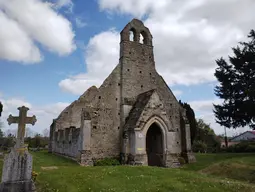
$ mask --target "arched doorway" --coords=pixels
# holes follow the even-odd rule
[[[155,123],[153,123],[149,128],[146,135],[146,149],[148,160],[148,165],[151,166],[163,166],[163,135],[160,127]]]

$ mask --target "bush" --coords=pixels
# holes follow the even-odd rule
[[[120,165],[120,163],[117,159],[113,158],[105,158],[103,159],[95,160],[94,162],[94,166],[113,166]]]
[[[198,152],[205,153],[207,150],[207,146],[205,142],[199,140],[195,140],[192,147],[193,152]]]
[[[34,171],[32,171],[32,180],[35,182],[38,175],[39,174]]]
[[[244,141],[240,143],[235,145],[229,146],[226,150],[226,152],[241,153],[251,152],[254,153],[255,151],[255,142],[250,142]]]
[[[186,163],[186,162],[184,158],[183,157],[179,157],[178,160],[181,165],[187,164]]]
[[[255,144],[251,145],[248,145],[246,149],[246,152],[255,152]]]

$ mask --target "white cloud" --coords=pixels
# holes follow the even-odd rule
[[[252,15],[254,13],[255,1],[251,0],[244,1],[234,0],[228,0],[224,1],[216,0],[198,0],[190,1],[186,0],[180,1],[158,0],[159,1],[147,0],[131,0],[127,1],[119,0],[98,0],[100,9],[120,14],[128,14],[140,18],[146,15],[145,24],[152,31],[156,66],[158,71],[170,85],[177,84],[191,85],[206,82],[211,82],[215,80],[213,74],[215,70],[215,59],[222,56],[227,57],[231,52],[231,47],[236,45],[240,40],[244,38],[252,27],[255,19]],[[64,80],[59,84],[62,89],[76,94],[81,94],[89,87],[94,84],[99,86],[117,63],[119,56],[119,32],[111,30],[99,34],[93,37],[88,44],[85,57],[88,72],[84,74],[80,74]],[[217,134],[223,133],[224,129],[215,122],[213,111],[213,103],[220,103],[220,99],[211,99],[213,100],[195,101],[189,102],[196,113],[197,117],[203,119],[210,124]],[[228,130],[228,135],[232,135],[237,132],[245,131],[248,128],[240,128],[235,130]],[[175,94],[182,94],[176,90]]]
[[[219,99],[216,99],[212,100],[207,100],[193,101],[189,102],[189,103],[193,109],[197,111],[197,112],[204,113],[210,113],[214,112],[212,110],[213,104],[220,104],[223,102]]]
[[[108,10],[112,12],[116,11],[120,13],[126,13],[139,17],[141,17],[147,13],[151,13],[153,9],[158,9],[162,8],[167,5],[167,4],[169,0],[161,0],[157,1],[151,0],[138,0],[140,1],[134,0],[125,1],[121,0],[98,0],[100,9],[103,10]]]
[[[72,77],[62,80],[59,84],[62,90],[70,92],[74,94],[79,95],[86,91],[90,86],[95,85],[99,87],[103,81],[110,73],[118,63],[119,47],[119,33],[112,29],[111,30],[103,32],[91,38],[87,46],[85,52],[85,58],[87,73],[82,73]]]
[[[205,120],[203,121],[210,124],[211,128],[213,128],[216,134],[223,134],[224,132],[224,127],[223,127],[216,123],[216,120],[213,111],[213,104],[220,104],[223,102],[219,99],[214,99],[210,100],[206,100],[194,101],[188,102],[194,111],[197,119],[198,118]],[[232,129],[227,129],[227,134],[228,136],[232,136],[238,134],[239,134],[248,130],[250,130],[250,128],[246,127],[242,128]]]
[[[213,74],[216,66],[215,59],[222,56],[226,57],[231,51],[231,47],[236,45],[240,40],[245,38],[249,31],[253,26],[255,19],[252,15],[255,7],[255,1],[251,0],[244,1],[234,0],[228,0],[224,1],[216,0],[172,1],[164,0],[155,1],[151,0],[143,0],[139,1],[133,0],[128,1],[116,0],[98,0],[99,5],[102,10],[110,11],[112,15],[115,11],[119,14],[128,14],[137,17],[147,16],[144,22],[147,27],[151,30],[153,37],[156,65],[158,71],[170,85],[177,84],[191,85],[206,82],[214,81],[215,79]]]
[[[54,10],[52,6],[48,3],[40,0],[25,0],[21,1],[17,0],[0,0],[0,24],[5,27],[0,32],[0,42],[1,46],[0,51],[0,58],[15,61],[27,63],[33,63],[41,61],[43,57],[42,57],[38,48],[35,43],[39,43],[45,48],[52,52],[62,55],[67,55],[76,49],[76,45],[74,43],[74,37],[75,35],[72,29],[71,23],[65,18]]]
[[[86,26],[88,24],[81,19],[82,18],[76,17],[75,20],[76,25],[78,28],[82,28]]]
[[[28,35],[20,26],[17,22],[7,17],[4,13],[0,11],[0,26],[5,26],[0,29],[0,44],[1,42],[0,51],[0,58],[10,60],[28,62],[26,63],[34,62],[32,63],[38,62],[42,60],[42,57],[39,50]]]
[[[172,91],[175,96],[179,96],[183,94],[184,93],[180,90],[172,90]]]
[[[57,9],[59,9],[65,7],[67,8],[67,13],[71,13],[73,12],[73,8],[74,4],[73,4],[72,0],[58,0],[52,5]]]
[[[28,115],[29,116],[35,115],[37,119],[37,121],[34,126],[30,125],[26,125],[26,127],[29,127],[33,132],[42,133],[44,129],[48,128],[49,130],[50,125],[52,122],[53,118],[57,118],[59,114],[67,105],[68,107],[69,103],[58,102],[58,103],[51,104],[44,106],[39,106],[33,105],[25,100],[21,98],[6,98],[2,96],[0,96],[0,101],[2,102],[3,106],[3,111],[2,115],[1,120],[4,124],[4,131],[6,131],[9,129],[13,130],[12,133],[17,129],[17,124],[8,125],[7,120],[7,119],[10,113],[14,116],[18,116],[19,112],[16,108],[23,106],[23,105],[29,108]]]

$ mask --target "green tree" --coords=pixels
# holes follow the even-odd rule
[[[34,138],[35,140],[35,145],[36,147],[40,147],[41,143],[41,138],[40,134],[36,134]]]
[[[196,137],[197,133],[197,125],[194,111],[189,104],[184,102],[183,104],[180,99],[179,101],[180,105],[184,108],[186,109],[186,115],[190,125],[190,130],[191,140],[191,144],[193,144],[193,142]]]
[[[2,145],[4,149],[4,150],[8,150],[9,148],[14,146],[15,142],[15,136],[11,134],[8,134],[10,135],[6,135],[8,136],[2,139]]]
[[[0,138],[3,138],[4,136],[4,134],[2,130],[3,126],[3,124],[0,120]]]
[[[192,151],[195,152],[205,153],[207,150],[207,144],[204,142],[200,140],[195,140],[192,146]]]
[[[220,139],[216,136],[214,131],[210,126],[210,124],[205,123],[202,119],[198,119],[197,124],[197,136],[195,140],[200,142],[196,143],[196,147],[198,146],[202,146],[201,144],[201,143],[205,143],[207,145],[202,145],[205,146],[206,146],[206,151],[211,152],[217,152],[220,148]]]
[[[214,105],[214,113],[216,118],[216,122],[222,126],[229,128],[233,128],[249,126],[255,130],[255,63],[255,31],[252,29],[247,37],[251,40],[247,42],[240,42],[236,48],[232,48],[234,56],[229,56],[229,64],[222,58],[216,60],[218,67],[215,72],[215,76],[219,82],[219,85],[216,86],[214,91],[216,96],[217,96],[224,101],[221,105]]]
[[[0,100],[0,118],[3,110],[3,106],[1,102]]]

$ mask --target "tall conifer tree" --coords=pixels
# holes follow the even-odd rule
[[[246,42],[240,42],[236,48],[232,48],[234,55],[229,57],[229,61],[228,63],[222,58],[216,60],[218,67],[215,72],[215,76],[219,82],[219,85],[215,87],[215,95],[222,99],[223,103],[220,105],[214,105],[214,112],[216,119],[217,123],[228,128],[233,128],[249,126],[255,130],[255,31],[251,30],[248,36],[250,41]]]

